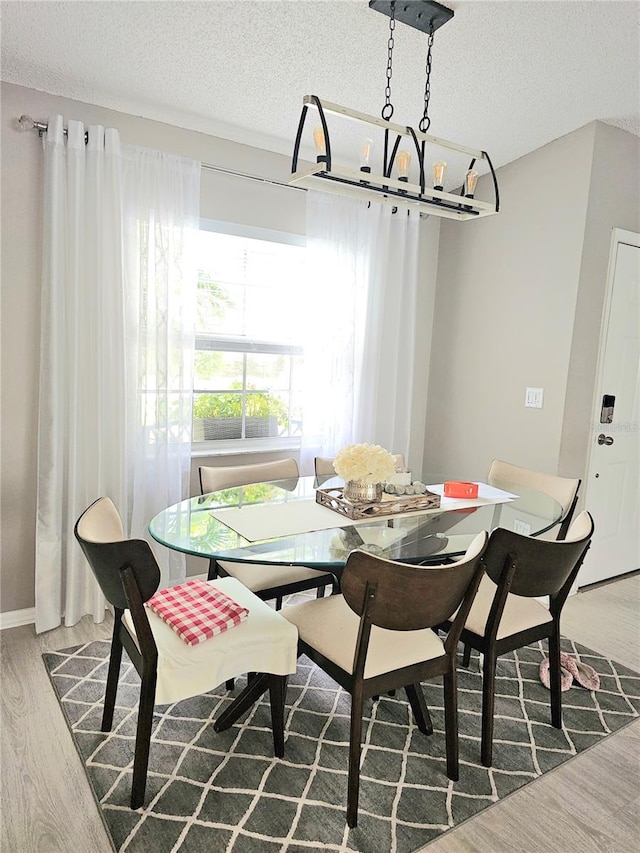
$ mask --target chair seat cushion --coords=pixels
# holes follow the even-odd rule
[[[547,607],[532,598],[525,597],[508,594],[505,606],[497,633],[497,639],[504,638],[536,626],[552,622],[552,617]],[[487,620],[497,586],[488,576],[484,574],[466,622],[465,628],[480,636],[484,635]]]
[[[324,572],[301,566],[275,566],[264,564],[254,564],[224,561],[217,561],[219,566],[232,577],[238,579],[249,589],[256,592],[275,587],[283,586],[303,581],[320,580],[325,576],[327,585],[331,583],[331,578]]]
[[[341,594],[318,599],[285,608],[280,612],[297,627],[300,639],[347,672],[352,674],[360,619],[348,606]],[[390,631],[373,625],[364,674],[365,679],[413,664],[439,657],[445,653],[443,643],[431,629],[412,631]]]
[[[158,616],[147,608],[148,619],[158,650],[158,667],[156,697],[156,704],[167,704],[207,692],[225,681],[251,671],[287,675],[296,672],[297,656],[297,631],[293,625],[234,578],[219,578],[208,583],[250,611],[248,618],[232,629],[195,646],[189,646]],[[134,639],[136,635],[129,610],[122,616],[126,627]]]

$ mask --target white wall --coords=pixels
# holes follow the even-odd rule
[[[640,139],[617,128],[598,122],[596,126],[583,250],[569,364],[558,474],[570,476],[572,471],[585,473],[589,452],[589,443],[595,436],[592,428],[598,352],[612,229],[616,227],[640,234]]]
[[[637,230],[638,212],[637,173],[640,156],[640,140],[625,132],[594,122],[498,170],[502,213],[477,222],[459,223],[442,222],[425,443],[426,481],[438,482],[445,478],[483,479],[493,457],[550,473],[584,476],[586,432],[591,401],[611,227],[617,226]],[[524,408],[525,387],[544,388],[543,409]]]
[[[41,231],[40,190],[43,180],[41,143],[37,134],[18,131],[15,120],[24,113],[41,122],[55,114],[85,122],[117,127],[123,143],[152,147],[200,160],[205,163],[286,183],[290,172],[290,158],[157,122],[3,83],[1,105],[2,151],[2,314],[1,505],[0,613],[30,609],[34,604],[34,563],[36,452],[40,307],[40,259]],[[305,232],[305,192],[227,176],[203,169],[201,185],[201,217],[300,234]],[[435,247],[437,243],[437,226],[427,221],[421,251],[423,284],[420,296],[420,312],[424,333],[418,344],[418,360],[424,366],[429,364],[428,340],[435,283]],[[424,412],[417,410],[412,452],[417,468],[421,462]],[[192,492],[198,492],[197,465],[211,463],[211,457],[196,459],[192,469]],[[257,455],[255,462],[297,454],[286,452]],[[219,464],[238,464],[238,457],[228,456],[216,459]],[[427,373],[416,376],[416,387],[425,387]],[[204,561],[198,561],[198,571],[203,570]]]

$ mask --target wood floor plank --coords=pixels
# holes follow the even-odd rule
[[[71,629],[58,629],[40,638],[36,636],[32,625],[3,631],[1,640],[2,688],[0,692],[2,776],[3,803],[0,850],[10,853],[61,853],[73,850],[91,851],[95,853],[113,850],[83,768],[41,658],[43,650],[53,650],[109,635],[109,627],[93,625],[87,618]]]
[[[616,581],[589,588],[569,598],[563,610],[561,625],[562,633],[575,641],[600,652],[634,670],[640,670],[640,571]]]

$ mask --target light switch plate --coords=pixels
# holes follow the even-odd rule
[[[544,390],[541,388],[537,388],[527,387],[525,397],[525,407],[542,408],[543,406],[543,398]]]

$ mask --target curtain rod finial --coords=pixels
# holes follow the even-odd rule
[[[18,126],[21,130],[26,131],[33,130],[35,127],[35,122],[30,116],[22,114],[17,121]]]

